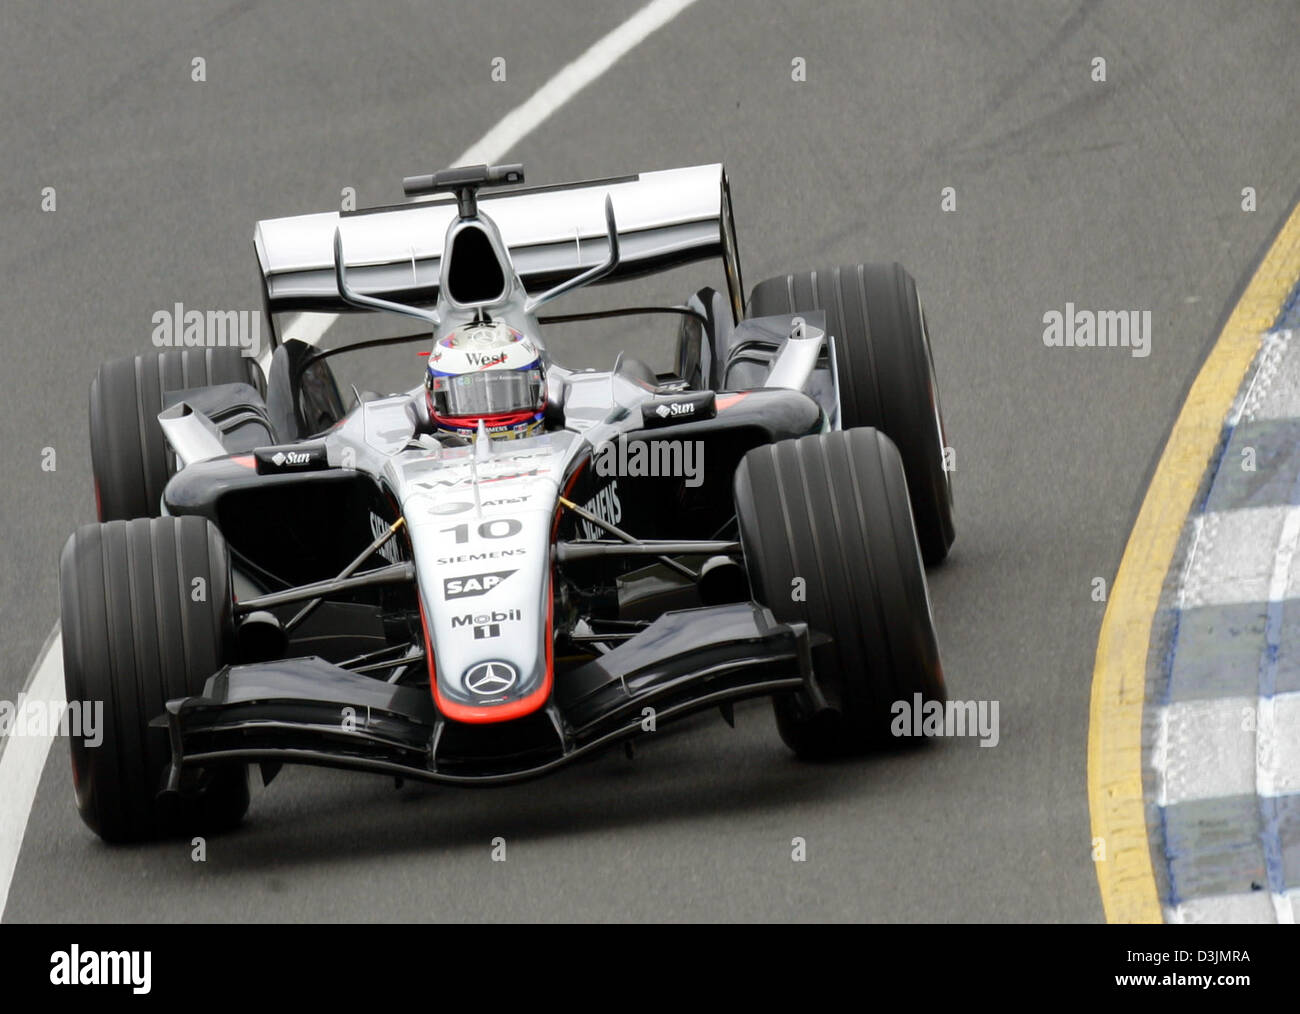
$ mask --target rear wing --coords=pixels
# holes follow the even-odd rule
[[[478,205],[496,224],[523,284],[529,291],[542,290],[576,275],[608,257],[604,204],[607,193],[614,202],[619,229],[620,265],[605,281],[645,274],[714,257],[722,258],[735,319],[743,317],[743,293],[727,177],[720,163],[644,173],[632,176],[479,194]],[[444,234],[457,212],[455,199],[448,197],[353,212],[330,212],[259,221],[253,239],[262,275],[266,313],[274,329],[275,314],[290,311],[349,312],[355,309],[342,300],[336,285],[333,257],[334,230],[341,229],[349,284],[364,294],[415,305],[431,305],[437,301]]]

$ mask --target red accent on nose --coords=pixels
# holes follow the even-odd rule
[[[545,635],[545,674],[541,685],[525,697],[503,704],[480,706],[464,705],[451,700],[440,692],[435,669],[431,636],[421,600],[419,606],[430,676],[430,688],[435,704],[442,714],[454,720],[474,724],[496,723],[523,717],[540,709],[550,697],[554,679],[553,634],[553,598],[549,580],[547,587],[548,607]]]

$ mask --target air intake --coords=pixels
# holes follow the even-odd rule
[[[464,305],[496,302],[504,296],[506,288],[506,275],[487,233],[480,226],[467,224],[455,232],[450,251],[447,280],[448,296],[453,302]]]

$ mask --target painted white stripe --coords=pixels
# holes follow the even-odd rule
[[[1261,697],[1258,702],[1258,710],[1255,757],[1256,765],[1256,791],[1261,797],[1277,795],[1278,773],[1278,743],[1277,699]]]
[[[1260,797],[1275,797],[1300,792],[1300,693],[1291,692],[1260,699],[1256,757],[1256,778],[1257,792]],[[1271,896],[1275,918],[1279,924],[1294,924],[1296,916],[1294,900],[1296,893],[1295,889]],[[1281,840],[1276,845],[1282,853],[1281,860],[1285,866],[1286,833],[1276,827],[1273,834]]]
[[[1267,698],[1229,698],[1180,702],[1158,708],[1151,762],[1156,778],[1157,803],[1162,806],[1228,796],[1256,794],[1262,798],[1300,793],[1300,693],[1290,692]],[[1167,922],[1207,922],[1216,923],[1261,922],[1294,923],[1300,890],[1291,889],[1281,893],[1256,892],[1246,895],[1192,899],[1165,913]]]
[[[1300,725],[1300,694],[1285,694],[1272,697],[1260,697],[1256,740],[1256,791],[1260,797],[1274,796],[1293,788],[1300,779],[1300,745],[1295,742]],[[1274,564],[1269,586],[1270,610],[1276,610],[1287,594],[1290,583],[1292,563],[1300,536],[1300,511],[1292,510],[1286,516],[1274,555]],[[1272,901],[1276,921],[1285,924],[1294,922],[1293,906],[1288,898],[1279,894],[1273,896]],[[1272,628],[1277,619],[1270,616],[1270,638],[1280,637],[1280,632]],[[1271,685],[1260,688],[1267,692]]]
[[[1189,560],[1179,598],[1180,607],[1186,609],[1200,606],[1268,601],[1274,592],[1274,576],[1282,563],[1289,574],[1289,555],[1294,553],[1294,543],[1284,543],[1284,535],[1300,520],[1294,517],[1300,510],[1295,507],[1272,506],[1215,512],[1205,515],[1194,548],[1194,557]],[[1299,590],[1284,582],[1277,599],[1295,597]],[[1235,467],[1231,462],[1224,467]]]
[[[1191,899],[1174,908],[1165,908],[1166,923],[1209,924],[1273,923],[1275,917],[1273,898],[1269,893],[1260,891],[1245,894],[1214,896]]]
[[[1263,336],[1249,384],[1235,399],[1226,421],[1227,427],[1235,427],[1243,421],[1250,422],[1260,418],[1274,418],[1269,412],[1274,400],[1271,396],[1278,373],[1284,362],[1289,342],[1290,331],[1268,332]],[[1290,412],[1286,415],[1296,415],[1300,412]]]
[[[1270,698],[1238,697],[1177,702],[1156,709],[1151,765],[1157,776],[1157,801],[1161,806],[1214,797],[1257,794],[1266,797],[1300,794],[1300,692],[1287,692]]]
[[[540,88],[530,99],[509,113],[477,143],[464,152],[452,165],[469,165],[494,162],[574,96],[602,75],[619,59],[647,37],[693,4],[696,0],[653,0],[625,22],[592,45],[587,51],[563,68]]]
[[[0,917],[4,912],[31,810],[54,735],[47,736],[7,736],[0,757]],[[66,703],[62,665],[61,637],[57,625],[37,661],[25,691],[30,700]]]
[[[1186,597],[1186,589],[1190,586],[1191,576],[1196,565],[1200,559],[1199,552],[1206,515],[1198,514],[1192,518],[1193,532],[1190,549],[1186,559],[1177,592],[1177,606],[1180,611],[1188,608]]]
[[[605,36],[556,74],[527,102],[513,110],[487,134],[451,164],[458,165],[493,162],[589,84],[606,72],[618,59],[697,0],[652,0],[629,20]],[[4,914],[8,893],[50,741],[14,740],[0,757],[0,822],[0,920]],[[51,700],[63,695],[61,642],[57,624],[37,664],[31,693],[36,696],[35,680],[41,680],[40,699]],[[283,333],[315,344],[338,318],[337,314],[303,313],[291,319]],[[270,353],[266,348],[258,358],[264,370],[269,366]],[[9,758],[13,746],[24,741],[29,745]]]
[[[1300,540],[1300,508],[1289,508],[1285,515],[1282,528],[1274,552],[1273,567],[1268,590],[1268,602],[1280,602],[1287,598],[1290,586],[1291,568],[1297,545]]]
[[[1256,792],[1262,797],[1273,796],[1295,790],[1300,778],[1300,694],[1282,694],[1270,698],[1262,697],[1259,702],[1259,715],[1256,739]],[[1269,585],[1269,603],[1280,603],[1287,597],[1291,584],[1292,564],[1300,537],[1300,510],[1292,509],[1287,513],[1274,556],[1274,566]],[[1289,924],[1294,922],[1294,910],[1290,899],[1283,895],[1273,895],[1272,902],[1278,923]]]
[[[1160,707],[1157,713],[1158,728],[1151,764],[1157,777],[1157,799],[1161,806],[1216,797],[1253,794],[1256,790],[1256,739],[1255,728],[1258,700],[1254,696],[1178,702]]]
[[[693,4],[697,0],[653,0],[629,19],[600,39],[546,82],[531,98],[511,111],[477,142],[469,147],[449,165],[458,166],[494,163],[579,92],[605,73],[622,57],[646,38]],[[304,318],[320,318],[307,329],[320,328],[312,339],[296,334],[287,326],[283,333],[288,337],[299,337],[314,344],[338,319],[338,314],[305,313],[295,320],[302,322]],[[265,370],[269,367],[270,351],[265,349],[259,360]]]
[[[1241,419],[1246,422],[1269,420],[1291,420],[1300,418],[1300,343],[1292,340],[1294,336],[1290,329],[1265,334],[1259,356],[1260,360],[1256,375],[1256,380],[1242,406]]]
[[[1261,701],[1261,717],[1259,732],[1261,738],[1267,736],[1268,742],[1259,749],[1260,764],[1259,793],[1264,796],[1300,795],[1300,692],[1290,692],[1277,695],[1267,701],[1268,718],[1267,733],[1263,718],[1265,701]]]
[[[1300,914],[1300,888],[1287,889],[1281,896],[1274,895],[1274,906],[1278,923],[1295,925]]]

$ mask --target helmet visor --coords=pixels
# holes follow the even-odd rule
[[[541,372],[537,369],[523,370],[492,370],[454,376],[431,376],[430,392],[434,414],[444,418],[478,418],[516,412],[535,412],[541,409],[544,399]]]

